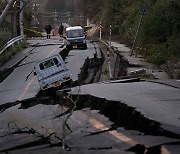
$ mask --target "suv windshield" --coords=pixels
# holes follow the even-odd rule
[[[83,37],[84,35],[84,33],[82,29],[78,29],[76,30],[71,30],[67,31],[67,37],[70,38]]]

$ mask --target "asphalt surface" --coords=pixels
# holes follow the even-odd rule
[[[136,130],[127,130],[123,127],[119,127],[114,130],[111,130],[113,123],[109,118],[99,113],[99,110],[90,110],[90,108],[86,108],[79,110],[73,112],[67,123],[68,125],[65,132],[65,143],[72,150],[70,151],[63,149],[59,139],[63,137],[63,125],[65,120],[68,115],[57,117],[67,110],[66,106],[56,105],[45,105],[41,104],[25,109],[19,104],[2,112],[0,118],[0,152],[6,153],[7,151],[11,153],[74,153],[116,153],[120,154],[129,153],[133,153],[126,150],[137,144],[141,144],[147,147],[157,146],[162,144],[161,149],[164,153],[168,154],[170,153],[179,154],[180,152],[179,144],[171,145],[166,145],[164,144],[180,140],[167,137],[148,135]],[[72,89],[72,94],[83,95],[89,95],[108,100],[109,102],[114,101],[121,103],[133,108],[149,119],[159,122],[163,128],[177,134],[180,134],[180,124],[179,120],[180,116],[180,96],[179,81],[173,80],[164,80],[160,81],[148,81],[128,83],[119,83],[122,81],[112,81],[118,83],[112,83],[108,81],[76,87]],[[6,80],[0,84],[1,91],[0,94],[1,104],[34,97],[39,92],[39,86],[37,81],[33,75],[30,75],[27,80],[27,77],[34,67],[32,62],[60,52],[59,43],[57,39],[47,40],[40,38],[29,40],[30,44],[34,45],[38,42],[41,47],[39,47],[31,51],[32,47],[23,51],[21,56],[18,56],[12,61],[20,59],[25,56],[30,57],[22,62],[22,66],[15,69],[11,75]],[[95,47],[90,43],[88,43],[88,50],[72,50],[67,58],[68,66],[72,74],[73,80],[76,80],[86,57],[93,57]],[[44,100],[45,104],[51,104],[51,100]],[[84,100],[83,104],[87,104],[86,100]],[[35,142],[40,139],[44,139],[39,142]],[[13,62],[8,64],[11,66]]]
[[[78,80],[78,75],[80,74],[82,66],[83,66],[86,58],[88,57],[89,59],[94,58],[94,54],[100,55],[100,50],[97,48],[95,51],[95,46],[91,43],[88,41],[87,40],[88,49],[86,50],[81,50],[75,49],[70,51],[67,58],[67,63],[68,61],[67,65],[72,75],[73,82],[74,81]]]
[[[29,44],[33,46],[31,47],[24,50],[14,57],[13,57],[5,64],[1,67],[3,68],[7,67],[7,68],[12,66],[12,63],[15,63],[19,61],[23,58],[25,57],[25,58],[18,67],[14,69],[14,70],[0,85],[0,97],[1,101],[0,104],[5,104],[11,102],[20,101],[26,99],[32,98],[36,96],[40,90],[38,82],[36,78],[33,74],[34,64],[37,60],[40,60],[48,57],[54,54],[58,54],[60,52],[59,43],[57,44],[50,45],[46,46],[51,42],[49,40],[41,39],[42,40],[36,39],[32,39],[34,40],[29,40]],[[37,42],[39,45],[39,47],[33,47]],[[52,40],[52,41],[56,43],[58,41],[56,40]]]
[[[40,90],[40,88],[37,79],[33,74],[32,72],[34,67],[34,63],[38,60],[40,60],[48,57],[54,54],[59,54],[59,52],[64,48],[60,48],[64,42],[60,41],[58,37],[55,37],[50,40],[46,40],[45,38],[36,38],[28,40],[30,47],[24,50],[10,59],[9,61],[2,66],[1,65],[1,70],[5,68],[9,68],[11,67],[16,63],[25,57],[25,58],[20,65],[20,67],[15,68],[15,70],[11,73],[9,77],[0,84],[0,104],[5,104],[11,102],[20,101],[26,99],[32,98],[36,96]],[[67,64],[71,73],[73,81],[76,81],[81,71],[81,69],[87,57],[91,58],[94,56],[95,50],[93,44],[89,42],[88,45],[88,50],[72,50],[69,54],[66,61],[68,62]],[[96,51],[99,52],[99,50]]]
[[[77,88],[74,88],[72,93],[80,94],[85,95],[83,94],[95,96],[100,98],[104,98],[108,100],[117,101],[126,104],[131,107],[133,107],[142,114],[149,119],[151,119],[160,123],[165,130],[168,130],[177,134],[180,134],[180,89],[168,85],[145,81],[141,81],[143,82],[125,83],[111,83],[109,82],[86,85],[81,86],[80,90],[76,91]],[[174,84],[178,84],[179,86],[180,82],[178,81],[174,81]]]

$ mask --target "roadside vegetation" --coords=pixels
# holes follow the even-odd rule
[[[11,39],[11,30],[10,23],[6,21],[1,25],[0,30],[0,48],[9,40]],[[5,2],[4,1],[0,1],[0,14],[1,14],[4,8],[5,4]]]
[[[10,40],[15,37],[19,35],[17,31],[18,31],[17,29],[13,30],[13,28],[10,18],[11,20],[11,14],[9,13],[5,20],[3,22],[0,28],[0,49]],[[31,28],[31,23],[30,25],[31,19],[32,17],[31,12],[29,7],[28,6],[24,13],[24,32],[26,37],[29,37],[42,36],[40,32],[37,33],[38,29]],[[28,45],[26,41],[24,41],[19,44],[16,44],[12,47],[10,47],[0,55],[0,65],[4,64],[7,60],[8,60],[14,55],[19,52]],[[5,1],[0,1],[0,14],[2,13],[4,9],[7,4],[7,2]],[[16,9],[16,7],[19,8],[15,5],[13,9]],[[18,24],[18,20],[16,22],[17,26]],[[17,15],[17,20],[18,18],[18,13]],[[15,31],[16,33],[12,32]]]
[[[9,24],[6,20],[2,25],[2,27],[0,29],[0,50],[12,37],[11,33],[11,29],[10,22]],[[20,50],[15,51],[15,49],[16,49],[18,48],[14,46],[14,47],[10,49],[10,48],[6,51],[0,55],[0,66],[4,63],[9,59],[17,52]]]
[[[8,41],[11,39],[11,30],[10,23],[6,22],[4,23],[3,23],[1,28],[0,29],[0,48]]]
[[[22,42],[22,43],[14,45],[13,47],[10,47],[0,55],[0,66],[6,62],[10,59],[11,59],[11,57],[21,51],[23,50],[21,49],[23,49],[27,46],[27,42],[25,41]]]
[[[137,28],[142,10],[146,11],[145,12],[142,19],[142,22],[138,36],[135,50],[143,55],[148,61],[158,65],[160,65],[170,61],[173,62],[178,62],[180,57],[180,1],[178,0],[138,0],[134,1],[130,0],[97,0],[93,1],[89,0],[80,0],[80,8],[84,15],[90,18],[94,22],[98,24],[102,22],[103,27],[103,31],[109,34],[109,25],[112,24],[112,31],[114,38],[118,38],[119,42],[125,43],[131,46],[136,33]]]

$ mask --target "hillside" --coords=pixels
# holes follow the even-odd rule
[[[37,4],[38,2],[40,4],[38,18],[41,23],[42,27],[44,27],[47,22],[49,22],[53,25],[59,26],[58,25],[62,22],[64,22],[69,23],[68,12],[69,14],[71,19],[71,23],[69,24],[77,24],[77,21],[79,24],[79,15],[80,13],[78,9],[78,4],[79,0],[37,0]],[[55,16],[54,18],[54,14],[55,10],[58,14],[57,18],[56,23],[54,22]]]
[[[102,30],[109,34],[109,25],[112,24],[112,29],[113,35],[119,36],[119,40],[128,40],[132,43],[135,36],[138,25],[140,18],[141,13],[144,11],[139,33],[136,44],[136,51],[144,55],[147,59],[149,61],[159,65],[166,63],[169,61],[179,61],[180,57],[180,0],[149,0],[145,1],[141,0],[107,0],[93,0],[95,1],[87,0],[80,0],[80,8],[83,13],[96,23],[102,22],[104,29]]]
[[[76,5],[78,1],[79,0],[49,0],[47,3],[46,7],[45,8],[47,12],[51,12],[55,10],[59,12],[64,12],[62,13],[67,12],[71,12],[75,13],[77,9],[76,10]]]
[[[39,6],[39,11],[42,13],[46,12],[46,6],[49,0],[37,0],[37,3],[41,4]]]

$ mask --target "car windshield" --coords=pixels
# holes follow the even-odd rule
[[[48,68],[58,64],[58,59],[56,58],[52,58],[54,59],[51,59],[39,64],[40,69],[43,70],[46,68]]]
[[[83,37],[84,35],[84,33],[82,29],[76,29],[78,30],[73,30],[67,31],[67,37],[70,38]]]

